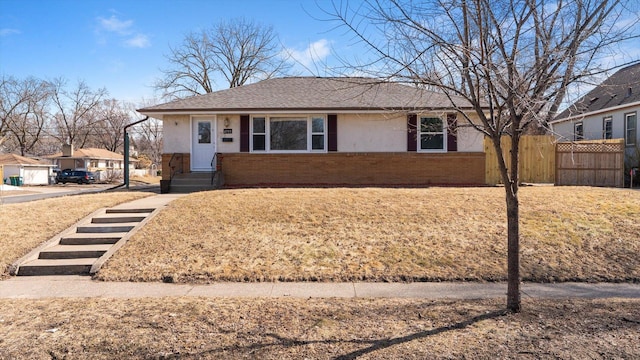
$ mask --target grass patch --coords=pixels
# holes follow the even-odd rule
[[[230,190],[196,193],[174,201],[123,247],[98,274],[99,279],[126,281],[160,281],[169,277],[177,282],[209,283],[216,281],[438,281],[443,280],[506,281],[506,220],[503,188],[430,188],[425,189],[256,189]],[[640,281],[640,192],[626,190],[580,187],[522,187],[521,192],[521,274],[525,281]]]
[[[159,184],[162,177],[158,176],[145,175],[143,176],[131,176],[130,178],[130,182],[135,182],[145,184]]]
[[[112,206],[152,195],[152,193],[132,192],[110,192],[106,193],[92,194],[60,197],[16,204],[0,205],[0,265],[3,271],[0,275],[0,278],[8,276],[7,270],[10,264],[41,244],[99,208]]]
[[[640,300],[523,300],[523,313],[505,314],[500,300],[464,301],[401,299],[202,299],[195,298],[119,299],[85,299],[26,300],[0,300],[0,358],[113,359],[196,359],[205,358],[228,359],[248,358],[269,359],[352,359],[359,357],[369,359],[392,359],[415,358],[442,359],[461,358],[480,359],[503,358],[533,359],[580,358],[639,358],[638,335],[640,328]]]

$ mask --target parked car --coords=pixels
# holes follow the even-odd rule
[[[92,172],[77,170],[72,170],[66,169],[59,172],[56,177],[56,183],[61,183],[65,184],[68,182],[74,182],[80,184],[84,184],[95,183],[96,179],[95,180],[95,176]]]

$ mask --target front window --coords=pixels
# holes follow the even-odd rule
[[[635,146],[637,137],[637,113],[630,113],[625,115],[625,142],[627,146]]]
[[[612,118],[610,117],[605,117],[603,120],[603,139],[612,139]]]
[[[446,151],[447,130],[442,119],[435,117],[420,117],[419,136],[419,151]]]
[[[325,125],[325,118],[316,116],[310,117],[294,117],[252,117],[251,151],[256,152],[264,151],[267,152],[298,152],[325,151],[326,147]]]
[[[303,151],[307,150],[307,119],[285,118],[270,118],[270,150],[275,151]]]
[[[574,141],[577,141],[584,140],[584,130],[582,121],[574,124]]]

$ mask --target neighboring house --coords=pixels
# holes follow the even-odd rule
[[[117,177],[121,176],[124,168],[124,156],[120,154],[103,149],[94,148],[78,149],[74,149],[72,145],[63,145],[63,151],[46,157],[60,169],[84,170],[97,173],[98,179],[105,180],[111,177]],[[130,169],[134,169],[134,165],[137,160],[131,158]]]
[[[638,115],[640,111],[640,63],[621,69],[557,116],[555,121],[551,122],[552,130],[560,139],[568,141],[624,138],[625,142],[626,155],[625,160],[627,167],[636,167],[640,165],[640,131],[638,131]]]
[[[319,185],[409,185],[448,184],[485,184],[485,155],[483,151],[483,136],[456,114],[455,108],[467,112],[473,118],[474,111],[463,98],[453,98],[454,104],[443,94],[397,83],[384,82],[373,84],[372,79],[354,78],[287,77],[271,79],[247,85],[140,109],[139,113],[163,120],[163,136],[162,175],[164,181],[168,181],[173,172],[211,172],[216,166],[222,172],[226,186]]]
[[[2,179],[6,184],[10,184],[10,176],[18,176],[22,178],[22,183],[25,185],[48,185],[52,174],[52,169],[54,165],[49,164],[33,159],[14,154],[0,154],[0,164],[3,168],[3,172]]]

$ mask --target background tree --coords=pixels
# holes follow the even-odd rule
[[[146,121],[134,127],[136,135],[132,141],[136,146],[139,153],[145,155],[152,163],[161,168],[161,159],[163,139],[162,132],[162,121],[152,118],[151,118]]]
[[[117,152],[122,149],[124,142],[124,127],[131,122],[133,106],[131,104],[113,99],[108,99],[100,102],[98,106],[94,107],[90,115],[95,121],[95,137],[92,142],[95,142],[95,147],[103,148],[113,152]]]
[[[67,80],[59,78],[53,81],[52,93],[53,115],[53,121],[54,131],[51,135],[55,137],[61,144],[68,143],[80,148],[84,147],[91,136],[95,134],[96,124],[102,120],[94,117],[95,112],[107,95],[106,89],[102,88],[95,91],[89,88],[83,81],[79,81],[76,86],[71,89],[67,88]]]
[[[49,116],[48,109],[49,102],[51,95],[50,86],[47,82],[34,78],[28,78],[24,80],[17,82],[17,91],[24,100],[15,108],[16,110],[8,117],[7,128],[8,132],[10,133],[14,143],[22,156],[32,152],[40,140],[48,121]]]
[[[162,71],[165,76],[154,85],[156,89],[162,92],[164,97],[177,98],[214,92],[216,78],[225,78],[229,88],[239,86],[257,79],[266,79],[285,72],[289,67],[287,61],[281,56],[282,52],[278,37],[271,26],[262,25],[253,21],[241,18],[219,23],[208,29],[187,34],[182,43],[176,47],[170,47],[170,52],[166,57],[170,64],[169,68]]]
[[[637,37],[638,16],[629,11],[630,2],[619,0],[436,0],[420,2],[408,0],[370,1],[351,8],[348,2],[335,3],[328,13],[371,49],[375,57],[365,66],[347,66],[351,71],[355,70],[377,77],[435,88],[450,97],[463,96],[474,109],[475,120],[458,108],[458,113],[469,124],[489,138],[495,150],[506,194],[508,234],[508,283],[507,308],[515,312],[520,311],[518,163],[519,140],[527,127],[534,122],[544,126],[554,117],[570,86],[603,71],[602,59],[621,41]],[[504,135],[511,138],[509,169],[501,149]]]

